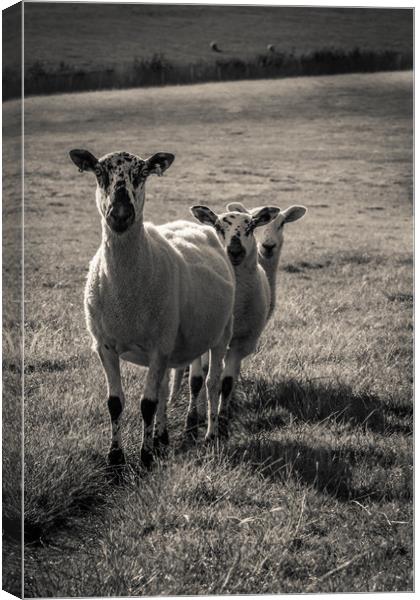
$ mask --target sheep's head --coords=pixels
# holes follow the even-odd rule
[[[108,154],[98,160],[89,150],[70,150],[70,157],[80,171],[91,171],[95,174],[97,183],[96,198],[98,209],[109,228],[116,233],[120,234],[126,231],[133,223],[142,219],[145,194],[145,183],[148,176],[152,174],[162,175],[165,170],[170,166],[175,158],[173,154],[160,152],[146,159],[141,158],[126,152],[116,152]]]
[[[266,225],[275,219],[280,210],[275,207],[263,207],[253,214],[231,211],[218,215],[207,207],[198,205],[190,208],[191,212],[201,223],[213,226],[217,232],[222,243],[226,250],[230,260],[234,266],[238,266],[249,256],[256,252],[256,243],[253,233],[256,228]]]
[[[305,206],[294,205],[282,211],[278,208],[278,215],[269,223],[255,232],[255,236],[258,244],[258,248],[263,257],[269,259],[273,257],[277,257],[283,245],[283,233],[285,223],[293,222],[303,217],[307,210]],[[229,203],[226,209],[237,211],[250,216],[254,215],[260,211],[260,207],[254,209],[248,210],[239,202]]]

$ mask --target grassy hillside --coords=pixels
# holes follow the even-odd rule
[[[162,53],[173,62],[188,63],[200,60],[213,60],[220,57],[209,49],[210,42],[216,39],[225,56],[248,58],[266,50],[267,44],[274,44],[279,51],[289,51],[295,48],[298,54],[330,45],[348,50],[355,47],[383,50],[412,51],[412,11],[387,9],[298,8],[227,6],[120,5],[104,4],[99,9],[95,4],[57,3],[28,3],[25,7],[25,28],[26,62],[31,63],[37,60],[50,64],[60,61],[88,69],[94,69],[105,65],[116,66],[132,61],[133,57],[146,58]]]
[[[99,11],[94,4],[78,3],[28,3],[25,8],[25,95],[80,91],[251,79],[408,69],[412,68],[413,27],[411,10],[374,9],[289,8],[279,7],[199,6],[104,4]],[[18,97],[21,92],[15,55],[12,51],[10,32],[14,26],[13,13],[5,12],[3,99]],[[209,45],[215,41],[221,51],[214,52]]]
[[[30,98],[25,103],[25,182],[26,370],[25,448],[26,596],[37,596],[384,591],[412,590],[412,79],[409,73],[397,73],[221,84]],[[228,201],[239,200],[249,205],[302,203],[309,207],[306,218],[288,226],[279,274],[277,309],[262,337],[258,352],[244,363],[230,440],[216,451],[180,447],[187,392],[170,411],[171,455],[146,476],[139,468],[140,420],[139,402],[145,370],[124,364],[123,377],[128,401],[123,431],[128,461],[126,481],[117,487],[107,477],[105,463],[109,431],[104,377],[85,330],[82,301],[87,266],[100,241],[100,224],[94,201],[94,183],[89,174],[79,174],[68,158],[68,149],[84,146],[98,155],[122,148],[145,156],[161,149],[176,153],[176,160],[166,176],[149,182],[145,216],[156,223],[189,217],[188,206],[201,201],[220,211]],[[6,540],[11,558],[17,545],[10,536]],[[13,487],[6,498],[13,514]],[[5,476],[13,481],[13,464]],[[6,117],[15,104],[5,104]]]

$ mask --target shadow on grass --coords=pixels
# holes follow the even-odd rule
[[[401,498],[411,500],[411,478],[409,467],[401,464],[401,476],[396,485],[388,481],[388,468],[394,466],[396,459],[393,452],[387,453],[380,449],[343,447],[338,449],[292,438],[287,427],[291,420],[314,424],[329,420],[333,423],[346,424],[350,427],[360,427],[382,434],[398,433],[407,435],[412,433],[412,407],[407,404],[394,404],[383,402],[373,395],[355,393],[351,387],[339,382],[301,381],[293,379],[271,382],[260,379],[253,381],[244,379],[239,387],[245,394],[237,394],[232,406],[232,428],[241,434],[238,439],[234,434],[223,450],[232,466],[243,463],[264,477],[287,482],[290,477],[342,501],[367,497],[374,500]],[[81,518],[102,513],[111,488],[130,486],[142,480],[142,485],[147,485],[148,476],[153,477],[155,469],[147,471],[141,467],[139,452],[128,454],[128,465],[116,472],[108,469],[105,454],[89,454],[88,462],[98,477],[95,485],[79,491],[65,507],[65,514],[58,510],[51,513],[43,506],[40,497],[36,502],[36,511],[25,518],[25,541],[30,544],[48,543],[53,533],[60,529],[68,529]],[[201,434],[198,444],[184,443],[180,425],[183,421],[186,401],[182,400],[173,412],[169,421],[174,423],[169,453],[182,459],[183,454],[205,458],[206,454]],[[166,461],[163,455],[155,464],[165,467]],[[277,433],[281,439],[272,439],[270,433]],[[11,523],[9,529],[16,529],[16,523]],[[204,437],[205,425],[199,429]]]
[[[340,500],[347,501],[354,499],[368,498],[374,501],[392,500],[398,497],[410,500],[412,496],[411,485],[403,478],[400,488],[396,489],[388,487],[384,479],[382,486],[378,480],[363,485],[354,484],[353,477],[354,466],[368,461],[372,463],[372,453],[363,451],[355,452],[349,449],[336,450],[327,447],[311,446],[299,441],[284,440],[274,440],[267,437],[261,437],[236,447],[231,456],[232,464],[243,463],[248,465],[266,478],[287,482],[291,478]],[[385,469],[382,477],[387,478]]]
[[[49,359],[41,361],[37,360],[30,362],[25,364],[25,374],[31,374],[37,372],[46,373],[51,372],[62,372],[69,368],[73,368],[77,365],[78,361],[78,356],[73,356],[68,359],[64,360],[60,359],[55,359],[51,360]]]
[[[287,427],[292,420],[314,424],[329,420],[334,423],[362,427],[379,434],[412,434],[412,406],[405,404],[394,405],[380,400],[372,394],[355,393],[350,386],[337,382],[298,381],[294,379],[275,382],[268,382],[262,379],[252,381],[244,379],[241,385],[244,395],[238,394],[235,398],[232,408],[237,431],[251,436],[249,440],[232,445],[228,453],[233,464],[243,461],[265,477],[286,481],[291,477],[341,500],[348,500],[367,497],[379,501],[396,497],[411,500],[412,492],[412,478],[409,465],[402,465],[401,480],[397,486],[389,484],[387,474],[389,467],[395,464],[395,456],[380,449],[355,449],[348,447],[336,449],[291,439],[287,432]],[[270,434],[278,432],[284,427],[284,440],[272,439]],[[360,481],[354,483],[356,467]],[[363,476],[360,480],[361,468]]]
[[[292,379],[275,382],[268,382],[262,379],[252,381],[244,379],[242,383],[244,391],[251,404],[251,413],[248,420],[244,423],[245,429],[252,433],[269,430],[283,425],[290,420],[290,416],[305,422],[319,422],[330,418],[339,423],[348,423],[354,426],[361,426],[378,433],[397,433],[412,434],[411,418],[413,413],[412,406],[405,404],[395,406],[380,400],[374,395],[366,393],[355,393],[351,387],[341,382],[324,383],[311,380],[299,381]]]
[[[284,271],[290,273],[299,273],[308,271],[340,267],[348,265],[367,265],[369,264],[380,265],[384,263],[386,259],[384,256],[377,254],[371,254],[367,252],[359,251],[340,251],[332,255],[328,254],[322,257],[320,261],[299,261],[295,263],[286,264],[279,268]]]

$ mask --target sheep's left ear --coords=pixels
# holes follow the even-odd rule
[[[268,206],[269,207],[264,207],[259,210],[252,215],[252,228],[261,226],[266,225],[276,218],[280,212],[280,208],[276,207]]]
[[[98,163],[98,159],[94,155],[88,151],[83,149],[74,149],[69,152],[70,157],[73,162],[78,168],[80,172],[87,171],[93,171]]]
[[[191,214],[199,221],[204,224],[214,226],[218,219],[217,214],[213,212],[210,208],[202,205],[195,205],[190,208]]]
[[[290,207],[285,209],[287,210],[282,210],[281,213],[284,218],[284,223],[290,223],[299,219],[301,219],[306,212],[306,206],[299,206],[295,205]]]
[[[153,174],[160,176],[167,170],[174,160],[175,156],[172,153],[158,152],[145,160],[145,168],[148,175]]]

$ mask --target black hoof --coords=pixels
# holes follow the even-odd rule
[[[161,456],[165,454],[168,448],[169,444],[169,438],[168,431],[165,429],[161,435],[157,436],[155,436],[153,441],[154,445],[154,449],[155,453],[159,456]]]
[[[146,469],[150,469],[153,463],[154,457],[153,458],[153,453],[149,450],[142,447],[141,450],[141,462],[144,468]]]
[[[121,466],[125,465],[125,458],[124,454],[122,450],[118,448],[111,448],[111,449],[108,454],[108,464],[113,467],[116,466]]]
[[[205,445],[208,446],[214,446],[217,438],[215,434],[210,434],[212,435],[206,434],[204,441]]]

